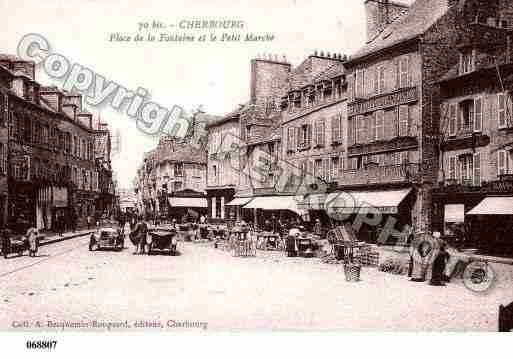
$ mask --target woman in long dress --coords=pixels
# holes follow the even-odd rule
[[[32,227],[27,230],[26,236],[29,244],[29,256],[31,257],[35,257],[37,253],[38,250],[37,229],[33,227]]]

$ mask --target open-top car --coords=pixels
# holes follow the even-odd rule
[[[115,221],[109,220],[102,220],[100,224],[95,232],[91,235],[89,245],[89,251],[107,249],[112,249],[121,251],[124,247],[124,229],[120,228],[119,224]]]

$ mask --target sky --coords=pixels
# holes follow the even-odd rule
[[[250,60],[262,54],[276,54],[281,58],[285,56],[294,67],[316,50],[333,53],[351,54],[365,43],[365,23],[364,0],[262,0],[256,1],[216,0],[158,0],[135,1],[129,0],[0,0],[0,23],[3,29],[0,39],[0,52],[15,54],[19,42],[26,33],[42,34],[49,42],[53,52],[64,55],[71,63],[77,63],[131,90],[141,87],[148,90],[151,100],[169,109],[176,105],[190,111],[201,105],[208,114],[224,115],[249,99]],[[153,22],[165,23],[168,29],[154,29],[150,32],[158,37],[161,32],[172,34],[184,32],[198,36],[211,30],[181,30],[178,26],[182,20],[238,20],[244,22],[244,28],[239,33],[275,34],[272,42],[139,42],[109,41],[112,32],[134,37],[141,25],[142,35],[146,37],[145,22],[151,30]],[[157,146],[158,138],[141,132],[132,118],[107,106],[100,107],[86,106],[88,111],[101,116],[102,121],[108,124],[113,133],[119,128],[122,135],[122,152],[113,156],[113,165],[120,189],[131,185],[144,153]],[[62,81],[49,76],[40,68],[35,77],[41,84],[62,86]],[[215,30],[218,37],[233,30]]]

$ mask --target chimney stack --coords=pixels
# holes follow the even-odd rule
[[[403,12],[408,10],[409,6],[405,4],[387,0],[365,0],[366,21],[367,35],[367,42],[371,42],[373,40],[382,32],[384,28],[392,22]]]

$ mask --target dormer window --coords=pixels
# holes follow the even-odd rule
[[[474,51],[469,51],[462,53],[460,56],[460,75],[464,74],[469,73],[475,70],[475,64],[474,59],[475,55]]]

